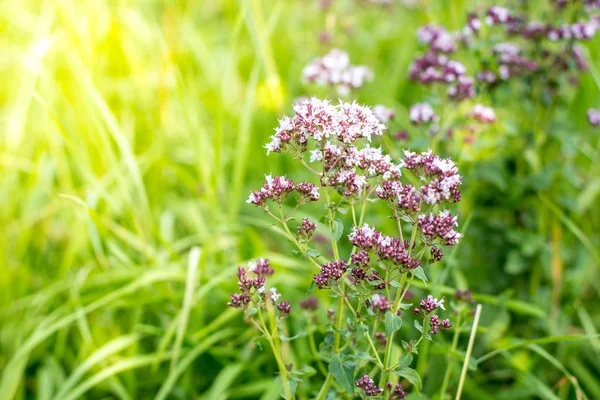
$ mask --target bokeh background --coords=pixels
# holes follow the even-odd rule
[[[265,173],[302,177],[292,161],[280,155],[267,156],[263,148],[281,116],[290,113],[294,98],[305,95],[332,96],[328,90],[301,83],[302,67],[336,46],[349,52],[352,62],[373,68],[374,80],[352,96],[367,105],[383,104],[397,111],[393,129],[408,128],[408,107],[428,94],[408,79],[408,66],[420,50],[414,34],[419,26],[431,21],[458,30],[475,2],[456,0],[382,6],[356,1],[335,1],[330,11],[322,12],[317,1],[235,0],[206,1],[56,0],[0,2],[0,399],[139,399],[143,398],[176,399],[279,399],[272,356],[253,345],[254,331],[242,321],[241,313],[225,305],[236,286],[235,267],[254,257],[269,257],[277,270],[276,283],[295,306],[304,297],[315,270],[291,254],[290,247],[259,212],[245,203],[248,193],[262,185]],[[492,130],[461,152],[460,165],[465,181],[460,213],[464,240],[443,264],[430,269],[433,292],[450,296],[456,288],[470,288],[484,309],[474,356],[505,348],[468,376],[463,399],[576,398],[572,377],[592,399],[600,399],[600,283],[598,271],[600,256],[600,131],[587,127],[585,110],[600,106],[600,37],[586,43],[591,67],[576,86],[565,89],[565,109],[553,131],[553,151],[537,172],[513,167],[528,162],[526,132],[501,120],[515,109],[496,109],[500,121]],[[417,368],[425,377],[425,393],[434,393],[445,367],[444,338],[441,344],[426,347]],[[514,349],[509,347],[522,340],[573,335],[581,338]],[[412,132],[409,140],[394,142],[391,148],[427,149],[429,139]],[[198,265],[188,265],[192,247],[202,250]],[[505,104],[518,102],[518,91],[502,93]],[[390,222],[374,215],[371,220],[383,225]],[[525,121],[531,112],[523,105],[522,116]]]

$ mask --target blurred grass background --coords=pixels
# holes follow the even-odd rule
[[[252,346],[253,330],[243,324],[240,312],[226,307],[229,292],[235,287],[235,266],[253,257],[270,257],[278,271],[275,280],[295,306],[303,297],[314,270],[293,257],[257,212],[244,204],[249,191],[260,186],[266,173],[298,175],[283,156],[265,156],[263,145],[296,96],[328,93],[323,89],[304,86],[299,79],[304,64],[336,46],[349,52],[353,63],[371,66],[376,78],[356,95],[361,103],[393,107],[405,122],[407,106],[423,99],[423,91],[407,80],[408,65],[418,51],[414,33],[421,23],[436,22],[458,29],[475,1],[430,2],[413,8],[399,6],[384,8],[351,1],[339,1],[332,12],[320,12],[316,2],[264,0],[176,1],[54,1],[0,2],[0,88],[0,302],[0,399],[177,398],[279,398],[271,356]],[[521,338],[576,334],[597,335],[600,318],[598,268],[600,179],[598,135],[583,122],[586,108],[599,105],[599,90],[590,73],[569,93],[568,128],[562,129],[560,152],[568,152],[570,170],[550,171],[549,184],[531,192],[529,176],[512,176],[506,159],[523,157],[518,146],[494,148],[488,145],[472,151],[461,166],[468,179],[461,214],[467,240],[448,258],[448,269],[433,268],[434,292],[450,295],[456,287],[471,288],[485,305],[482,332],[475,356],[512,345]],[[521,347],[493,358],[472,374],[465,387],[466,399],[575,398],[569,379],[574,376],[591,398],[600,398],[600,340],[592,335],[590,340],[566,342],[542,349]],[[443,347],[433,345],[418,362],[432,388],[444,371]],[[600,66],[600,42],[598,38],[588,44],[594,71]],[[324,29],[333,34],[331,44],[317,40]],[[511,127],[501,127],[494,135],[511,134]],[[199,260],[189,255],[193,246],[200,248]],[[546,222],[531,229],[530,218]],[[410,144],[428,146],[420,137]]]

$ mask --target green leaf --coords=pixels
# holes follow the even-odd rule
[[[418,320],[414,320],[414,325],[417,330],[422,333],[423,332],[423,328],[419,321]]]
[[[252,307],[248,308],[247,316],[251,316],[257,313],[258,311],[259,310],[255,307]]]
[[[409,367],[413,360],[413,357],[411,353],[405,353],[399,357],[399,368],[397,369],[403,369]]]
[[[428,281],[427,277],[422,267],[418,267],[412,270],[413,275],[415,276],[422,281],[425,285],[426,287],[426,282]]]
[[[338,212],[345,215],[348,211],[348,208],[339,207],[337,208],[337,212]]]
[[[330,360],[328,369],[340,386],[347,392],[353,394],[354,392],[354,375],[355,363],[346,361],[342,363],[342,361],[337,354],[334,354]]]
[[[418,373],[414,369],[406,367],[396,371],[395,374],[406,379],[414,385],[416,390],[417,390],[417,394],[422,388],[422,381]]]
[[[400,283],[394,280],[393,279],[390,283],[391,286],[396,288],[400,288],[401,287]]]
[[[344,226],[342,221],[338,219],[337,219],[333,221],[333,228],[332,237],[334,241],[338,241],[341,237],[343,232]]]
[[[300,376],[310,376],[315,375],[317,371],[312,367],[307,365],[299,369],[292,372],[292,374]]]
[[[303,254],[307,257],[317,258],[321,255],[320,254],[317,250],[310,248]]]
[[[347,359],[356,359],[366,361],[373,361],[376,359],[367,352],[359,352],[359,353],[346,356]]]
[[[281,334],[280,333],[280,338],[282,342],[288,342],[298,338],[307,336],[309,334],[305,331],[302,331],[297,334],[293,336],[288,338]]]
[[[388,336],[394,332],[400,329],[402,325],[402,321],[401,317],[398,316],[390,311],[388,311],[385,315],[385,329],[386,333]]]

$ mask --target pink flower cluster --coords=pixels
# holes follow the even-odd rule
[[[356,89],[362,87],[366,81],[372,80],[373,75],[372,71],[367,67],[363,66],[354,66],[350,64],[350,59],[347,53],[338,49],[333,49],[323,57],[312,60],[304,69],[302,73],[303,80],[307,82],[313,82],[319,85],[327,85],[334,86],[340,95],[344,96],[348,95],[351,89]]]
[[[291,117],[285,117],[279,121],[279,126],[276,130],[275,135],[271,136],[271,142],[265,146],[268,153],[284,150],[296,152],[305,152],[309,137],[324,145],[329,140],[335,139],[342,143],[352,143],[363,138],[370,141],[373,136],[381,136],[385,127],[375,115],[370,108],[356,103],[349,103],[341,102],[337,105],[333,105],[327,100],[320,100],[314,97],[294,105],[295,116]]]
[[[391,305],[387,297],[383,295],[376,293],[371,298],[371,302],[372,310],[375,312],[385,313],[386,311],[390,310]]]
[[[316,229],[316,225],[313,221],[312,223],[308,218],[303,218],[301,222],[301,224],[298,228],[297,235],[296,235],[298,239],[302,239],[304,241],[309,241],[312,237]]]
[[[377,196],[383,200],[392,201],[392,205],[399,208],[407,213],[418,212],[420,209],[420,202],[421,196],[414,186],[410,184],[403,185],[400,181],[384,181],[376,190]]]
[[[492,123],[496,122],[496,117],[495,113],[493,109],[480,104],[476,104],[472,109],[470,116],[476,120],[483,123]]]
[[[372,251],[381,261],[389,261],[393,264],[408,269],[413,269],[420,265],[420,260],[411,259],[407,250],[409,246],[408,242],[402,241],[401,239],[385,235],[366,224],[359,228],[355,227],[348,237],[354,246],[366,252]]]
[[[410,121],[414,124],[419,125],[432,122],[438,119],[433,109],[430,104],[426,103],[418,103],[411,106],[410,111]]]
[[[289,179],[283,176],[275,176],[274,178],[270,175],[266,175],[266,182],[260,190],[251,193],[246,202],[261,207],[265,207],[268,200],[274,201],[280,204],[295,190],[300,194],[299,202],[312,201],[317,201],[320,197],[318,187],[311,183],[303,182],[296,185]]]
[[[451,246],[456,245],[463,236],[463,235],[453,229],[453,227],[458,225],[456,216],[451,216],[448,210],[444,210],[437,215],[432,214],[428,215],[420,214],[418,220],[419,228],[425,237],[431,241],[439,239],[442,244]]]
[[[382,393],[384,389],[376,385],[375,384],[372,378],[365,374],[360,379],[356,380],[356,386],[364,390],[367,396],[377,396]]]
[[[440,328],[441,329],[448,329],[452,327],[451,322],[447,319],[445,319],[441,321],[440,320],[437,314],[433,314],[430,318],[430,322],[429,326],[430,328],[429,333],[432,334],[437,334]]]
[[[503,28],[506,38],[524,39],[522,48],[514,43],[502,42],[488,48],[479,45],[477,57],[481,58],[483,69],[474,74],[481,84],[492,85],[520,76],[540,75],[542,82],[549,74],[553,78],[562,72],[567,71],[574,65],[577,70],[585,70],[587,66],[581,52],[573,42],[577,40],[590,40],[600,29],[600,16],[596,15],[584,20],[558,26],[528,19],[525,15],[514,13],[505,7],[495,6],[488,9],[483,17],[488,25]],[[418,41],[427,47],[424,54],[412,62],[410,69],[410,78],[423,84],[438,83],[448,85],[447,94],[452,100],[459,101],[476,96],[477,83],[473,77],[467,75],[466,68],[459,62],[450,58],[461,45],[471,47],[478,38],[482,23],[478,15],[470,14],[464,27],[459,32],[449,32],[442,26],[428,24],[421,27],[417,32]],[[564,40],[564,46],[546,46],[543,40],[554,41]],[[600,3],[598,0],[592,0],[590,4]],[[499,35],[490,36],[494,41]],[[488,44],[487,40],[481,44]]]
[[[321,273],[314,275],[313,281],[317,286],[320,289],[330,286],[333,283],[339,281],[348,267],[347,261],[343,260],[337,260],[321,265]]]
[[[413,309],[413,313],[420,315],[427,315],[439,308],[445,311],[444,302],[445,301],[443,298],[439,300],[431,295],[426,296],[428,297],[422,299],[420,303],[418,308]]]
[[[395,113],[393,109],[388,108],[382,105],[377,105],[373,107],[373,112],[376,117],[384,124],[391,120],[395,118]]]
[[[257,295],[259,299],[256,303],[257,306],[262,306],[265,302],[270,300],[276,307],[279,311],[281,317],[287,316],[291,310],[290,304],[286,301],[278,303],[278,301],[281,296],[275,287],[270,288],[270,294],[266,292],[265,287],[267,278],[273,275],[274,271],[271,267],[268,259],[259,259],[247,264],[247,269],[240,266],[237,273],[240,293],[231,294],[231,299],[228,303],[229,306],[243,310],[253,301],[253,296]],[[254,277],[248,277],[249,272]]]
[[[434,204],[452,200],[456,202],[460,200],[460,192],[459,188],[462,183],[461,177],[458,173],[458,169],[455,163],[449,158],[441,158],[429,151],[419,154],[405,150],[404,153],[405,157],[401,162],[401,166],[412,171],[423,180],[429,182],[421,187],[422,200],[428,204]]]
[[[314,149],[310,150],[309,163],[322,163],[323,169],[321,183],[325,186],[339,187],[346,197],[363,191],[367,184],[367,180],[381,175],[385,180],[400,177],[400,166],[394,163],[389,155],[384,154],[381,148],[370,147],[367,143],[363,148],[358,148],[355,143],[359,139],[370,141],[372,136],[381,136],[385,127],[370,108],[353,103],[341,103],[333,105],[327,101],[312,98],[294,106],[295,114],[292,118],[286,117],[281,120],[275,134],[271,138],[271,142],[265,146],[269,152],[287,151],[297,157],[302,157],[301,153],[307,152],[310,143],[314,144]],[[262,198],[257,196],[252,203],[260,202]]]

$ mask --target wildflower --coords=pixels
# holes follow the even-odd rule
[[[248,295],[241,293],[234,293],[236,294],[231,294],[231,301],[227,303],[229,307],[230,306],[236,308],[241,308],[245,305],[250,303],[251,299]]]
[[[389,399],[398,399],[402,400],[406,398],[407,394],[403,389],[403,386],[400,384],[396,384],[394,387],[393,383],[389,382],[386,385],[390,394]]]
[[[357,282],[361,282],[367,279],[367,275],[366,271],[360,268],[353,268],[351,271],[351,276],[355,283]]]
[[[347,261],[343,260],[337,260],[321,265],[321,273],[314,275],[313,280],[319,289],[321,289],[329,285],[333,282],[337,282],[341,278],[348,267]]]
[[[278,293],[276,288],[274,287],[270,288],[271,294],[270,296],[272,300],[274,303],[278,301],[281,296],[282,295]]]
[[[310,201],[318,201],[320,197],[319,191],[317,186],[311,183],[307,182],[303,182],[296,185],[295,189],[301,196],[301,201],[307,200]]]
[[[419,124],[429,123],[438,119],[432,108],[428,103],[419,103],[414,105],[410,109],[410,121],[414,124],[421,125]]]
[[[274,274],[274,269],[270,267],[270,261],[267,259],[262,259],[262,258],[252,262],[248,263],[248,270],[255,273],[258,277],[268,277]]]
[[[376,230],[367,224],[364,224],[361,228],[354,227],[352,232],[347,236],[353,245],[361,249],[368,250],[373,246],[376,240],[376,233],[379,235],[379,232],[374,231]]]
[[[503,7],[493,6],[487,10],[486,24],[493,25],[500,24],[508,22],[512,20],[512,16],[510,14],[509,10]]]
[[[442,249],[439,249],[435,247],[437,246],[432,246],[430,250],[431,257],[431,261],[429,262],[434,262],[441,261],[443,257],[443,253]]]
[[[496,121],[496,116],[494,111],[492,108],[484,106],[480,104],[476,104],[471,111],[470,115],[478,121],[484,123],[492,123]]]
[[[386,123],[391,120],[395,118],[395,114],[394,110],[388,108],[382,105],[377,105],[373,107],[373,112],[376,117],[383,123]]]
[[[254,205],[264,207],[267,200],[272,200],[278,203],[282,203],[294,189],[294,183],[290,180],[282,176],[277,176],[274,178],[270,175],[266,175],[266,181],[267,181],[259,191],[254,192],[249,195],[247,202]]]
[[[359,267],[367,267],[370,262],[370,257],[367,251],[362,250],[352,254],[351,259],[351,264],[355,265]]]
[[[300,301],[300,307],[303,309],[310,311],[315,311],[318,307],[319,303],[317,298],[312,296],[302,301]]]
[[[465,99],[474,97],[475,95],[474,79],[470,77],[463,76],[459,76],[457,82],[451,86],[447,88],[447,93],[450,98],[456,101],[460,101]]]
[[[405,150],[404,152],[405,158],[400,162],[401,167],[409,169],[419,176],[423,180],[429,179],[429,182],[421,187],[421,194],[424,202],[428,204],[433,204],[451,200],[455,202],[459,201],[461,196],[459,188],[462,183],[461,177],[458,173],[458,169],[453,161],[449,158],[443,159],[432,153],[431,150],[419,154]]]
[[[396,206],[406,212],[419,212],[420,199],[421,197],[414,186],[410,184],[403,185],[398,181],[385,181],[376,190],[377,195],[383,200],[397,200]]]
[[[405,130],[400,130],[394,134],[394,139],[399,140],[407,140],[409,137],[408,132]]]
[[[376,386],[372,378],[365,374],[360,379],[356,380],[356,386],[364,390],[368,396],[376,396],[383,392],[383,388]]]
[[[600,109],[588,109],[587,114],[587,119],[590,125],[593,126],[600,126]]]
[[[457,289],[455,293],[455,295],[456,299],[460,301],[464,301],[468,303],[472,303],[475,301],[472,296],[471,291],[467,289],[463,290]]]
[[[301,224],[298,228],[297,235],[295,236],[299,239],[302,239],[306,241],[309,241],[312,237],[316,228],[316,224],[312,222],[307,218],[303,218],[301,222]]]
[[[430,325],[429,333],[432,334],[437,334],[440,328],[443,329],[448,329],[452,327],[452,326],[449,320],[447,319],[440,321],[438,315],[434,314],[430,316],[430,322],[429,327]]]
[[[439,308],[440,308],[445,311],[444,302],[444,298],[443,298],[439,300],[431,295],[426,296],[428,297],[422,299],[419,306],[422,311],[426,314],[428,314]]]
[[[451,216],[448,210],[443,210],[437,216],[430,212],[429,216],[422,214],[418,216],[418,226],[424,236],[430,240],[440,239],[443,244],[452,246],[457,244],[462,235],[454,230],[453,227],[458,225],[456,217]]]
[[[278,304],[277,303],[277,308],[280,312],[280,316],[288,316],[291,311],[291,306],[289,302],[290,301],[284,301]]]
[[[350,89],[362,87],[365,82],[371,80],[373,75],[371,70],[364,66],[351,66],[350,59],[347,53],[338,49],[333,49],[327,55],[313,60],[306,66],[302,72],[303,81],[316,83],[319,85],[330,85],[336,87],[340,95],[345,95],[349,93]]]
[[[390,305],[387,297],[380,294],[374,294],[371,299],[372,309],[376,312],[380,312],[384,313],[390,309]]]
[[[423,44],[427,44],[433,51],[447,53],[455,52],[456,48],[453,36],[448,33],[444,27],[430,24],[419,28],[417,35],[418,40]]]

